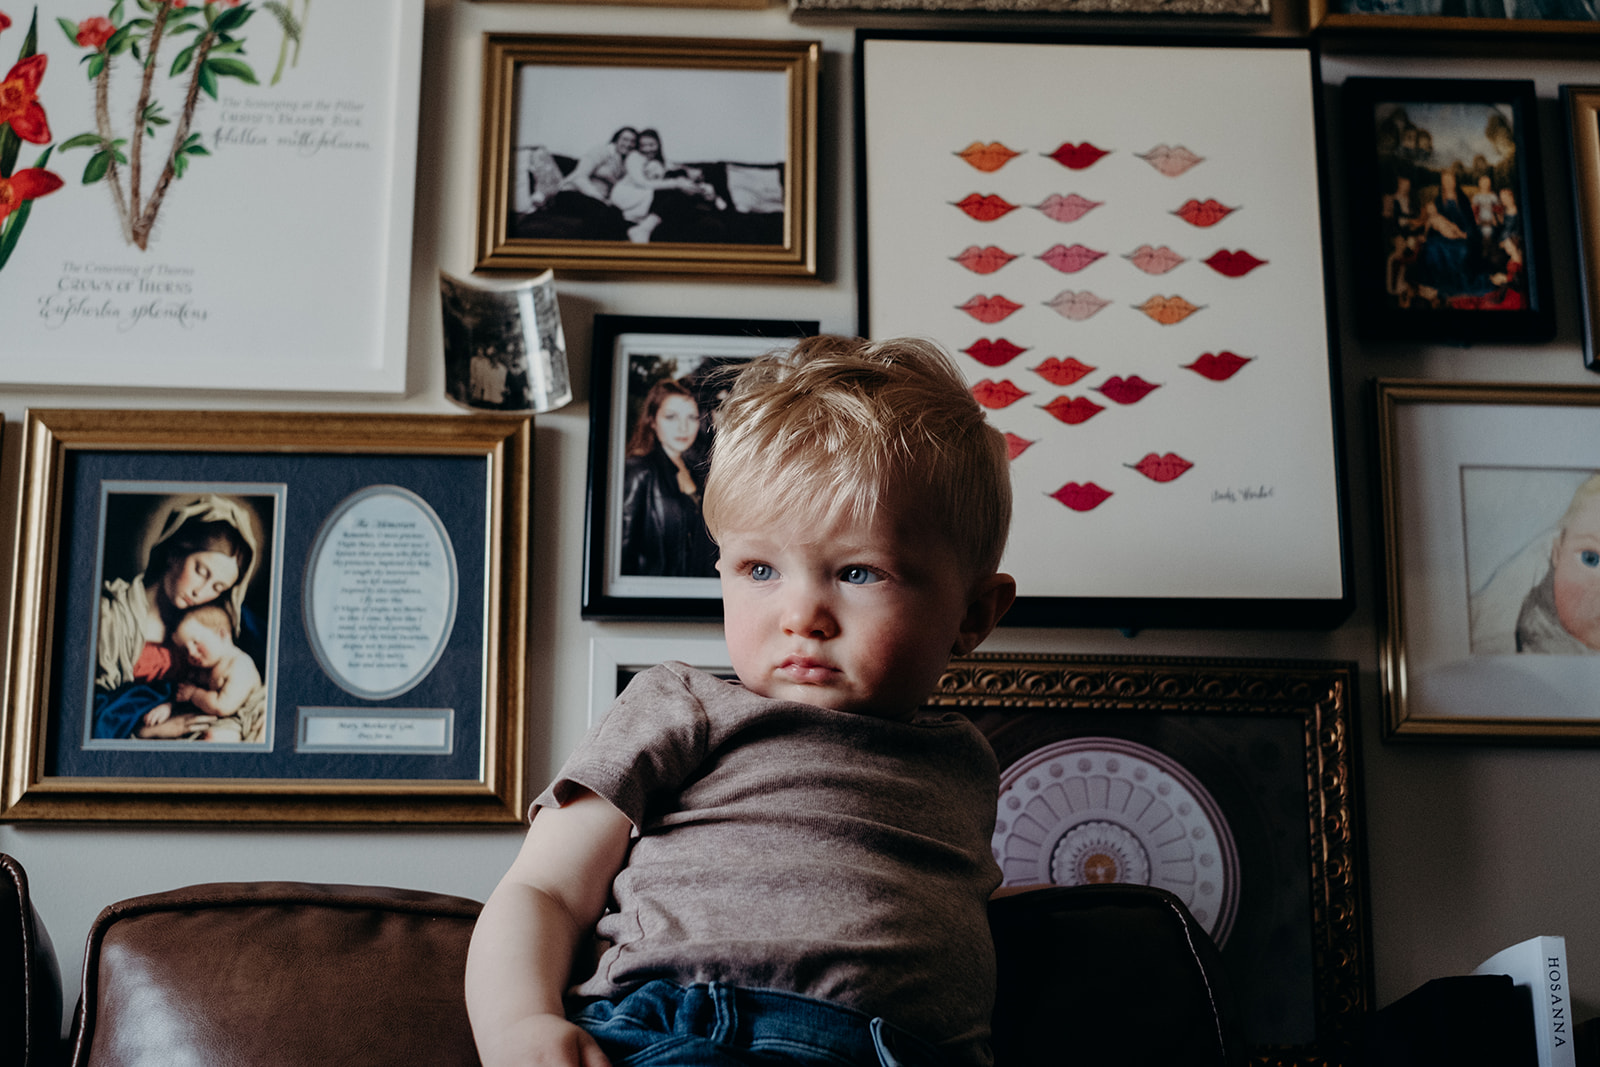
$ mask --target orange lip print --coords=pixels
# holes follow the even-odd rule
[[[1009,431],[1004,434],[1007,445],[1009,459],[1014,460],[1024,452],[1036,442],[1023,438]]]
[[[1202,202],[1195,199],[1190,199],[1173,213],[1195,227],[1210,227],[1238,209],[1225,206],[1212,198]]]
[[[963,351],[985,366],[998,367],[1008,363],[1026,350],[1003,338],[992,341],[983,337]]]
[[[1205,352],[1193,362],[1185,367],[1212,381],[1220,382],[1229,379],[1252,359],[1240,356],[1230,351],[1225,350],[1215,354]]]
[[[1090,200],[1075,193],[1063,195],[1059,194],[1052,194],[1035,207],[1054,221],[1068,223],[1074,222],[1096,208],[1103,205],[1103,201]]]
[[[1110,152],[1101,149],[1087,141],[1080,144],[1064,143],[1048,156],[1064,166],[1074,170],[1081,170],[1091,166]]]
[[[1136,156],[1147,162],[1159,172],[1168,177],[1177,177],[1205,160],[1183,146],[1172,147],[1162,144],[1152,148],[1149,152]]]
[[[1125,256],[1135,267],[1150,275],[1163,275],[1185,262],[1186,258],[1164,245],[1158,248],[1146,244],[1141,246],[1133,252]]]
[[[973,244],[952,259],[957,263],[976,274],[989,274],[998,271],[1018,256],[993,245],[982,247]]]
[[[1167,327],[1182,321],[1203,308],[1192,304],[1180,296],[1165,297],[1153,294],[1144,304],[1135,306],[1154,321]]]
[[[1155,482],[1162,483],[1173,481],[1192,468],[1193,464],[1172,451],[1160,456],[1151,451],[1136,464],[1125,464]]]
[[[1092,482],[1082,483],[1068,482],[1050,495],[1060,503],[1073,510],[1080,512],[1090,512],[1114,494]]]
[[[1009,380],[996,381],[985,379],[972,387],[971,393],[980,405],[989,409],[1001,409],[1009,406],[1028,394]]]
[[[1021,308],[1021,304],[1014,302],[999,294],[989,297],[979,294],[972,297],[958,308],[978,320],[987,324],[999,322]]]
[[[1241,277],[1267,262],[1242,249],[1233,252],[1220,249],[1203,262],[1219,273],[1230,278]]]
[[[1075,244],[1069,248],[1061,244],[1057,244],[1038,257],[1038,258],[1057,271],[1064,273],[1074,273],[1082,270],[1102,258],[1106,253],[1090,249],[1080,244]]]
[[[1097,389],[1109,399],[1119,404],[1127,405],[1136,403],[1160,386],[1146,381],[1136,374],[1125,379],[1120,376],[1112,376]]]
[[[1061,396],[1054,399],[1047,405],[1043,405],[1043,409],[1060,421],[1068,425],[1078,425],[1090,420],[1105,408],[1086,397],[1072,398]]]
[[[1096,368],[1085,364],[1073,357],[1062,360],[1052,356],[1032,369],[1046,380],[1059,387],[1067,387],[1093,372]]]
[[[1013,210],[1017,207],[996,194],[982,195],[973,193],[953,204],[972,218],[981,222],[992,222]]]
[[[1009,148],[999,142],[983,143],[975,141],[964,149],[955,154],[979,171],[990,173],[997,171],[1020,153]]]
[[[1085,321],[1112,302],[1087,290],[1081,291],[1064,290],[1044,304],[1065,318],[1074,321]]]

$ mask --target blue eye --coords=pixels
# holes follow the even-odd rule
[[[762,582],[768,581],[775,575],[775,571],[770,565],[762,563],[755,563],[749,569],[749,576],[753,581]]]
[[[1600,552],[1592,549],[1586,549],[1579,552],[1579,559],[1583,566],[1590,568],[1600,568]]]
[[[878,575],[868,568],[859,565],[847,567],[841,574],[841,580],[847,584],[862,585],[871,584],[881,579]]]

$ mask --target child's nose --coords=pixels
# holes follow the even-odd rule
[[[791,587],[791,594],[785,606],[783,622],[785,632],[820,639],[831,638],[838,633],[837,621],[825,596],[815,589]]]

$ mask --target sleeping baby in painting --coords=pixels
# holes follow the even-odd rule
[[[233,643],[231,619],[226,610],[216,604],[206,604],[186,612],[172,632],[172,642],[187,665],[180,673],[171,703],[160,704],[145,714],[136,737],[174,736],[164,728],[174,725],[173,704],[189,703],[200,715],[188,717],[182,736],[209,741],[259,740],[264,718],[264,696],[260,674],[250,656]]]
[[[1536,537],[1471,597],[1472,651],[1478,653],[1592,654],[1600,651],[1600,472],[1587,478],[1576,488],[1564,514],[1554,529]],[[1521,592],[1520,599],[1510,599],[1506,594]]]

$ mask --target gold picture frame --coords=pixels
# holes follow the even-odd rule
[[[994,846],[1008,884],[1085,882],[1071,876],[1073,847],[1089,832],[1102,835],[1090,852],[1097,862],[1126,851],[1132,868],[1146,855],[1151,877],[1110,879],[1141,881],[1175,891],[1218,943],[1237,1000],[1251,1063],[1265,1067],[1354,1064],[1373,995],[1357,776],[1356,664],[1339,662],[981,653],[952,660],[929,704],[965,713],[988,735],[1001,766],[1001,794]],[[1155,807],[1166,805],[1193,845],[1196,879],[1163,881],[1173,860],[1154,839],[1140,793]],[[1224,915],[1232,890],[1236,913]],[[1205,842],[1218,842],[1214,861]]]
[[[356,823],[519,823],[526,815],[524,753],[528,534],[532,424],[527,416],[470,416],[31,409],[22,428],[22,476],[11,610],[10,670],[0,722],[0,820]],[[225,700],[234,678],[247,678],[242,703]]]
[[[490,33],[484,39],[483,119],[476,270],[693,273],[814,277],[816,273],[817,90],[822,48],[818,41],[619,37]],[[648,173],[650,154],[641,152],[638,172],[621,181],[635,147],[619,140],[629,130],[656,134],[656,173]],[[611,196],[613,183],[633,190],[626,201]],[[590,161],[605,168],[599,185],[583,179],[596,173]]]
[[[1600,679],[1600,624],[1558,604],[1554,591],[1564,530],[1585,515],[1572,506],[1600,490],[1600,387],[1382,379],[1375,383],[1386,601],[1379,651],[1386,736],[1402,739],[1446,739],[1556,744],[1600,742],[1600,719],[1592,698]]]

